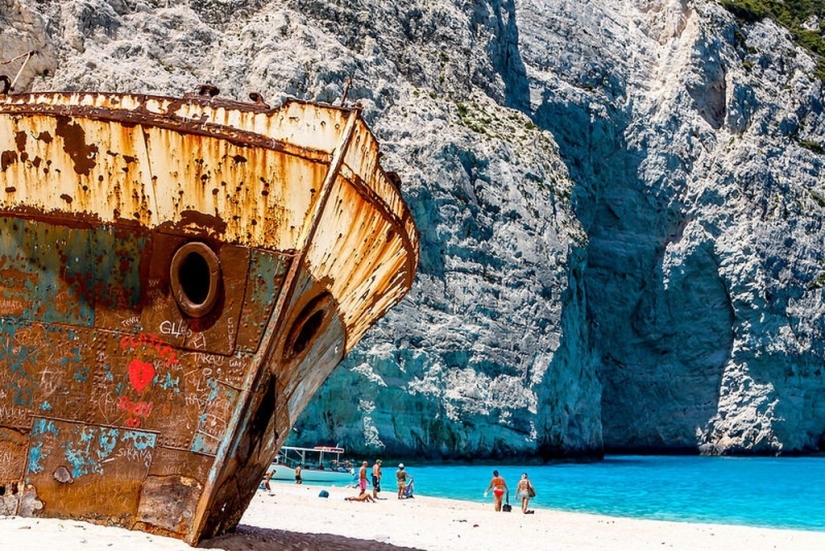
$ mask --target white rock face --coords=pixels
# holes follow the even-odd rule
[[[422,260],[415,288],[366,338],[327,382],[297,424],[292,444],[341,444],[354,453],[460,458],[518,456],[599,455],[605,450],[699,450],[706,453],[770,453],[818,450],[825,428],[823,219],[824,215],[822,83],[813,77],[814,60],[791,42],[788,33],[767,22],[741,27],[714,2],[679,0],[332,1],[196,0],[0,0],[0,58],[8,59],[31,49],[39,52],[22,73],[16,90],[89,90],[181,94],[209,81],[236,100],[258,91],[272,104],[290,96],[335,103],[350,77],[349,101],[358,101],[383,146],[385,168],[398,172],[422,237]],[[19,65],[9,64],[0,71],[14,75]]]

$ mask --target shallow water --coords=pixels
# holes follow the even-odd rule
[[[479,465],[468,466],[407,464],[407,471],[415,480],[416,494],[491,503],[493,498],[482,495],[490,480],[493,469],[499,470],[511,490],[511,498],[522,472],[527,472],[537,491],[537,498],[531,501],[530,508],[546,508],[629,517],[825,531],[825,458],[744,458],[677,456],[609,456],[602,463],[568,463],[543,466]],[[394,481],[394,468],[385,467],[385,480]]]

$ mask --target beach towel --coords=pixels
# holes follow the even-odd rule
[[[404,498],[412,498],[414,497],[413,493],[414,493],[413,481],[410,481],[405,487],[403,494],[402,494]]]

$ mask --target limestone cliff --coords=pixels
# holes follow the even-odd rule
[[[17,90],[87,89],[179,94],[211,81],[228,97],[243,99],[254,90],[274,104],[288,95],[334,103],[351,77],[348,101],[359,102],[383,146],[385,168],[398,172],[422,236],[422,261],[415,289],[366,338],[334,373],[296,425],[292,444],[341,444],[355,453],[459,458],[516,456],[599,455],[605,450],[700,450],[707,453],[769,453],[818,450],[825,427],[823,219],[824,215],[822,83],[813,76],[815,61],[772,22],[739,23],[715,2],[679,0],[400,0],[281,0],[0,0],[0,60],[37,49],[18,82]]]

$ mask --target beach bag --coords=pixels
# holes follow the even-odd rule
[[[321,490],[319,494],[319,497],[324,498],[328,498],[329,496],[329,492],[325,490]]]
[[[534,487],[530,484],[527,489],[529,498],[533,498],[536,497],[536,493]]]
[[[502,511],[505,512],[511,512],[512,508],[509,502],[509,490],[506,495],[506,500],[505,504],[502,505]]]

